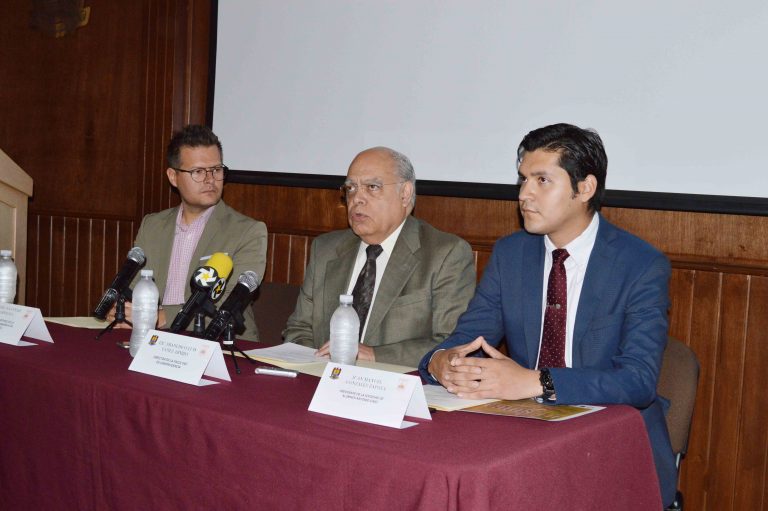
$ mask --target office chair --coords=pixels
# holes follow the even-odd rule
[[[695,354],[690,348],[677,339],[668,336],[668,342],[663,357],[662,366],[657,387],[657,393],[670,400],[670,407],[666,415],[666,421],[673,451],[676,456],[676,465],[679,478],[680,462],[686,454],[699,375],[699,364]],[[673,510],[683,510],[683,494],[678,490],[673,504],[666,509]]]
[[[259,337],[261,342],[272,345],[282,343],[282,331],[285,327],[287,319],[295,309],[297,300],[300,293],[300,286],[273,282],[263,282],[257,292],[256,298],[252,306],[256,323],[259,330]]]

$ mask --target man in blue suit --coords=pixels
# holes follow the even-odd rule
[[[525,229],[497,241],[476,293],[451,336],[421,359],[420,374],[431,383],[440,383],[451,392],[466,398],[537,399],[558,404],[628,404],[641,410],[652,446],[664,504],[673,502],[676,486],[676,470],[664,417],[664,402],[655,393],[667,336],[669,262],[664,255],[648,243],[610,224],[598,213],[605,187],[608,160],[598,133],[565,124],[558,124],[531,131],[518,147],[519,201]],[[505,339],[509,358],[495,348]]]

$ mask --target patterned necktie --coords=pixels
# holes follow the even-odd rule
[[[358,277],[352,293],[353,297],[353,305],[359,317],[360,323],[360,341],[362,341],[362,334],[365,323],[373,297],[373,291],[375,286],[376,272],[376,260],[383,250],[380,245],[369,245],[366,249],[367,259],[365,264]]]
[[[546,307],[538,368],[552,368],[565,367],[565,345],[567,310],[567,281],[564,261],[569,255],[566,249],[557,249],[552,252],[553,260],[548,282]]]

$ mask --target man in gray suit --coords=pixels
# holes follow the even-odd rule
[[[145,268],[154,269],[154,277],[160,293],[162,306],[158,315],[158,328],[168,327],[191,294],[190,283],[194,270],[204,264],[207,257],[217,252],[226,253],[234,261],[227,292],[217,301],[220,306],[235,286],[238,276],[246,270],[251,270],[263,277],[266,262],[267,232],[265,225],[237,212],[225,204],[222,197],[227,168],[222,163],[222,148],[218,137],[206,126],[188,125],[174,135],[168,145],[166,174],[172,186],[178,190],[181,200],[180,206],[145,216],[134,243],[143,249],[147,259]],[[258,334],[251,306],[244,311],[245,331],[237,334],[239,338],[258,340]],[[126,315],[130,321],[130,303],[126,303]],[[107,319],[113,319],[114,307]]]
[[[473,293],[476,279],[472,251],[467,242],[456,236],[437,230],[425,222],[410,216],[415,204],[415,177],[412,165],[407,157],[389,148],[377,147],[359,153],[350,165],[344,187],[350,229],[331,232],[317,237],[312,244],[311,255],[295,310],[288,320],[283,336],[285,341],[317,348],[319,355],[329,355],[330,318],[339,303],[339,294],[352,294],[366,263],[368,246],[377,247],[375,285],[367,314],[361,314],[362,343],[359,347],[358,359],[392,363],[416,367],[421,357],[450,335]]]

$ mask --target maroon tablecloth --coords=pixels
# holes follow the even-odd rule
[[[613,406],[601,412],[560,423],[463,413],[434,412],[432,420],[403,431],[330,417],[306,411],[319,379],[304,374],[295,379],[255,375],[250,364],[240,359],[244,374],[236,376],[226,355],[233,381],[201,388],[127,371],[132,358],[114,342],[128,336],[125,331],[111,333],[96,342],[95,331],[48,324],[55,343],[23,348],[0,344],[0,509],[116,510],[121,509],[431,509],[443,510],[530,509],[594,509],[649,510],[662,508],[647,436],[639,412],[627,406]]]

